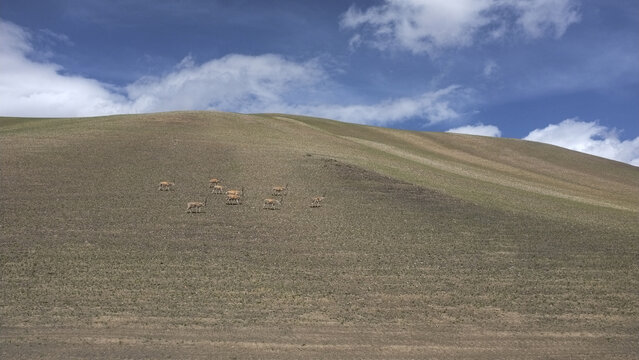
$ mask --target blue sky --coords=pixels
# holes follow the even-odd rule
[[[177,110],[217,110],[247,113],[280,112],[326,117],[344,121],[414,130],[450,131],[542,141],[639,166],[639,3],[632,0],[473,0],[281,1],[127,0],[4,0],[0,6],[0,116],[85,116]]]

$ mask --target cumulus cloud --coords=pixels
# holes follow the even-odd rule
[[[595,122],[583,122],[575,118],[565,120],[557,124],[551,124],[544,128],[533,130],[523,139],[547,143],[582,152],[639,166],[639,137],[634,139],[621,141],[615,129],[610,129]]]
[[[369,104],[344,104],[330,101],[335,85],[318,60],[294,61],[272,54],[250,56],[233,54],[199,64],[190,56],[185,57],[169,73],[155,77],[145,77],[123,87],[117,87],[84,77],[67,75],[59,65],[32,59],[37,57],[28,31],[14,24],[0,20],[0,111],[0,115],[46,117],[91,116],[124,113],[138,113],[177,110],[216,110],[248,113],[267,112],[297,113],[359,123],[382,125],[418,118],[429,124],[459,118],[456,107],[465,96],[464,89],[457,86],[426,92],[416,96],[391,99]]]
[[[500,129],[496,126],[492,125],[485,125],[480,123],[476,125],[470,125],[454,128],[447,131],[447,132],[454,133],[474,135],[488,136],[493,137],[500,137],[501,133]]]
[[[59,65],[31,60],[28,56],[35,51],[30,43],[31,36],[28,32],[14,24],[0,20],[0,79],[0,111],[3,116],[34,116],[38,117],[73,116],[84,116],[119,113],[127,109],[125,98],[115,92],[109,90],[108,86],[97,81],[76,76],[67,76],[59,74],[62,69]]]
[[[472,45],[476,38],[482,36],[486,39],[500,39],[510,32],[521,33],[528,38],[537,38],[549,35],[558,38],[562,36],[570,25],[579,21],[580,17],[575,0],[458,0],[454,1],[440,0],[387,0],[382,4],[362,10],[352,6],[342,16],[340,24],[344,29],[357,29],[361,32],[354,35],[351,45],[365,43],[381,49],[396,47],[416,53],[428,53],[432,55],[442,48],[461,47]]]
[[[311,92],[313,86],[320,84],[327,75],[317,62],[311,61],[299,63],[287,60],[280,56],[271,54],[256,56],[249,56],[232,54],[197,65],[190,57],[181,61],[179,66],[172,72],[161,77],[150,77],[141,79],[126,87],[126,91],[132,102],[132,106],[135,112],[144,112],[183,109],[212,109],[241,112],[256,112],[286,106],[288,100],[297,96],[302,92]]]

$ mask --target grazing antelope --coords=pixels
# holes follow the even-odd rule
[[[311,203],[310,207],[321,207],[321,203],[325,198],[325,196],[316,196],[318,197],[313,197]]]
[[[217,194],[222,194],[223,192],[224,186],[218,185],[214,185],[213,188],[212,193]]]
[[[188,202],[186,212],[189,213],[193,213],[195,209],[196,214],[197,213],[200,213],[202,207],[205,207],[208,199],[208,198],[209,197],[205,198],[205,202]]]
[[[272,188],[273,192],[272,195],[275,196],[281,196],[287,193],[288,186],[288,182],[284,187],[281,186],[277,186]]]
[[[163,181],[159,183],[158,191],[167,191],[172,190],[172,189],[175,184],[174,182]]]
[[[264,202],[263,209],[267,209],[274,210],[282,206],[283,198],[281,200],[269,198],[268,198],[264,200]]]
[[[240,205],[241,196],[238,194],[227,194],[227,198],[226,203],[228,205]]]
[[[221,179],[215,178],[211,178],[209,181],[209,188],[214,188],[214,186],[218,185],[221,181]]]

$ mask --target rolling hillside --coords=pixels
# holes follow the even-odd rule
[[[155,114],[63,119],[0,119],[0,358],[317,358],[636,359],[639,348],[639,168],[543,144],[517,140],[442,133],[412,132],[348,124],[329,120],[278,114],[248,115],[212,112],[176,112]],[[245,188],[241,205],[226,205],[224,195],[211,194],[207,181],[216,176],[229,188]],[[288,191],[279,210],[264,210],[261,205],[273,186],[287,184]],[[208,201],[201,214],[185,213],[187,201]],[[175,191],[157,191],[159,181],[175,181]],[[309,207],[312,195],[327,197],[319,208]]]

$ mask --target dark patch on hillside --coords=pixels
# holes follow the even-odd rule
[[[446,196],[438,191],[422,187],[394,178],[377,173],[351,164],[345,163],[335,159],[323,159],[323,167],[329,169],[337,175],[341,181],[348,183],[366,183],[371,187],[369,190],[374,192],[400,196],[399,200],[401,201],[413,198],[422,199],[438,199],[442,200],[453,201],[453,198]]]
[[[350,192],[367,192],[372,199],[377,199],[391,208],[401,208],[414,210],[423,213],[427,213],[431,216],[442,217],[451,216],[455,218],[463,217],[470,218],[485,222],[491,219],[504,218],[505,214],[501,212],[487,209],[466,201],[445,194],[439,191],[426,188],[368,170],[334,159],[322,159],[322,167],[335,174],[340,184],[347,184]]]

